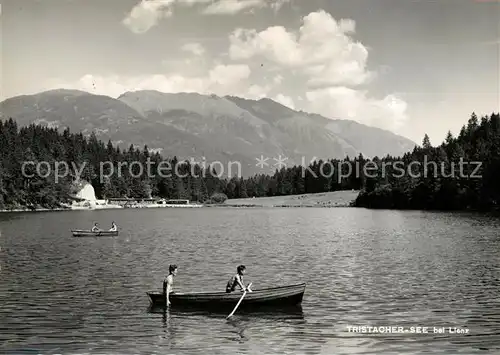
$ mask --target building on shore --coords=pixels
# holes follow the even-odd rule
[[[95,195],[95,191],[94,187],[90,183],[83,181],[75,182],[76,194],[72,197],[73,201],[71,207],[71,208],[76,210],[85,209],[91,209],[89,210],[104,208],[120,208],[120,206],[115,205],[111,205],[105,200],[101,199],[97,199]]]
[[[98,204],[98,201],[95,195],[95,190],[91,184],[84,181],[79,181],[75,183],[77,191],[73,198],[73,202],[71,206],[72,209],[95,209]]]
[[[158,199],[152,198],[129,198],[123,197],[125,198],[110,198],[106,199],[107,203],[121,206],[125,208],[131,208],[141,206],[154,205],[156,204]]]
[[[192,204],[189,200],[185,199],[173,199],[151,198],[110,198],[106,200],[108,204],[113,204],[121,206],[125,208],[139,208],[162,207],[199,207],[202,205],[196,204]]]
[[[189,200],[185,199],[163,199],[158,203],[162,204],[171,205],[189,205],[191,204]]]
[[[112,208],[137,208],[170,207],[202,207],[202,205],[197,203],[192,203],[187,199],[170,199],[146,197],[144,198],[132,198],[126,197],[101,199],[100,200],[96,198],[94,186],[86,181],[81,180],[75,182],[73,187],[75,192],[72,197],[73,202],[70,208],[77,210],[88,210]]]

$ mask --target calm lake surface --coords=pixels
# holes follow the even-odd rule
[[[500,352],[500,220],[467,214],[383,211],[348,208],[284,208],[234,209],[204,208],[200,209],[148,209],[0,214],[0,352],[10,354],[27,353],[60,354],[322,354],[491,354]],[[170,263],[178,263],[179,269],[175,284],[176,291],[224,290],[227,281],[241,262],[247,266],[246,282],[253,282],[253,289],[307,281],[301,313],[237,314],[229,322],[223,314],[183,313],[178,311],[150,312],[147,291],[159,290]],[[73,238],[69,230],[73,228],[90,228],[95,220],[106,229],[114,219],[122,232],[116,238]],[[348,332],[348,326],[430,327],[428,334],[367,334]],[[468,334],[449,334],[448,327],[469,329]],[[432,327],[446,327],[446,333],[434,335]]]

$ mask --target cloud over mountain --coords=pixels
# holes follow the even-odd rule
[[[377,78],[377,73],[368,68],[369,48],[355,39],[356,23],[351,19],[336,19],[323,9],[303,16],[300,26],[294,29],[281,26],[271,26],[260,31],[250,28],[236,28],[229,33],[227,52],[211,53],[200,40],[183,43],[179,48],[184,57],[175,64],[169,63],[167,73],[162,73],[131,77],[115,76],[111,77],[88,75],[77,83],[58,83],[57,87],[62,86],[91,91],[95,81],[99,82],[99,93],[114,96],[124,91],[139,90],[158,90],[164,92],[196,92],[204,94],[235,95],[252,99],[271,98],[291,108],[320,113],[325,116],[347,118],[385,129],[397,131],[408,121],[407,103],[395,94],[388,94],[383,97],[374,97],[363,87]],[[137,24],[145,28],[153,25],[163,16],[171,15],[173,6],[202,6],[202,13],[227,14],[261,6],[280,8],[289,1],[249,0],[245,1],[171,0],[152,0],[140,2],[131,12],[137,14]]]
[[[282,26],[273,26],[259,32],[254,29],[246,29],[238,28],[230,36],[230,44],[229,53],[232,60],[245,60],[260,56],[282,67],[297,70],[306,77],[309,86],[351,85],[358,85],[366,83],[374,75],[367,68],[368,51],[366,47],[349,36],[355,29],[355,21],[343,19],[337,22],[331,15],[322,10],[308,14],[303,19],[303,23],[298,31],[290,31]]]

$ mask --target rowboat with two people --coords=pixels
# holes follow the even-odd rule
[[[172,291],[173,277],[176,273],[177,265],[171,265],[169,269],[169,275],[164,282],[163,292],[146,292],[150,300],[151,307],[171,307],[179,309],[191,309],[229,312],[233,309],[232,315],[236,309],[245,311],[260,310],[264,308],[271,309],[280,309],[300,306],[302,302],[306,284],[302,283],[283,286],[250,290],[251,285],[244,286],[243,293],[230,290],[219,292],[196,292],[178,293]],[[241,280],[241,276],[236,282],[238,285]]]
[[[111,228],[108,230],[104,230],[100,229],[98,223],[95,223],[91,230],[71,230],[72,233],[74,237],[93,237],[118,236],[119,232],[118,233],[118,228],[115,222],[113,220]]]
[[[275,307],[277,308],[299,306],[302,302],[303,296],[305,291],[306,283],[300,283],[291,285],[258,289],[248,293],[238,308],[248,310],[265,307]],[[200,292],[178,293],[174,292],[169,295],[171,307],[178,308],[211,309],[209,310],[227,310],[231,311],[243,295],[239,293],[213,292]],[[166,298],[164,294],[160,292],[147,292],[152,306],[159,306],[164,307],[166,304]]]

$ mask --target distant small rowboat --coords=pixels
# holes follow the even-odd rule
[[[256,290],[247,293],[244,299],[238,309],[258,309],[264,307],[274,307],[278,308],[298,306],[301,304],[305,290],[306,283]],[[172,307],[181,308],[212,309],[219,309],[232,310],[243,294],[237,291],[232,293],[220,292],[213,292],[207,293],[203,292],[185,293],[173,293],[169,296]],[[165,297],[162,293],[147,292],[153,307],[161,306],[165,306]]]
[[[103,230],[103,231],[94,232],[90,230],[71,230],[72,233],[74,237],[105,237],[118,236],[119,231],[107,231]]]

